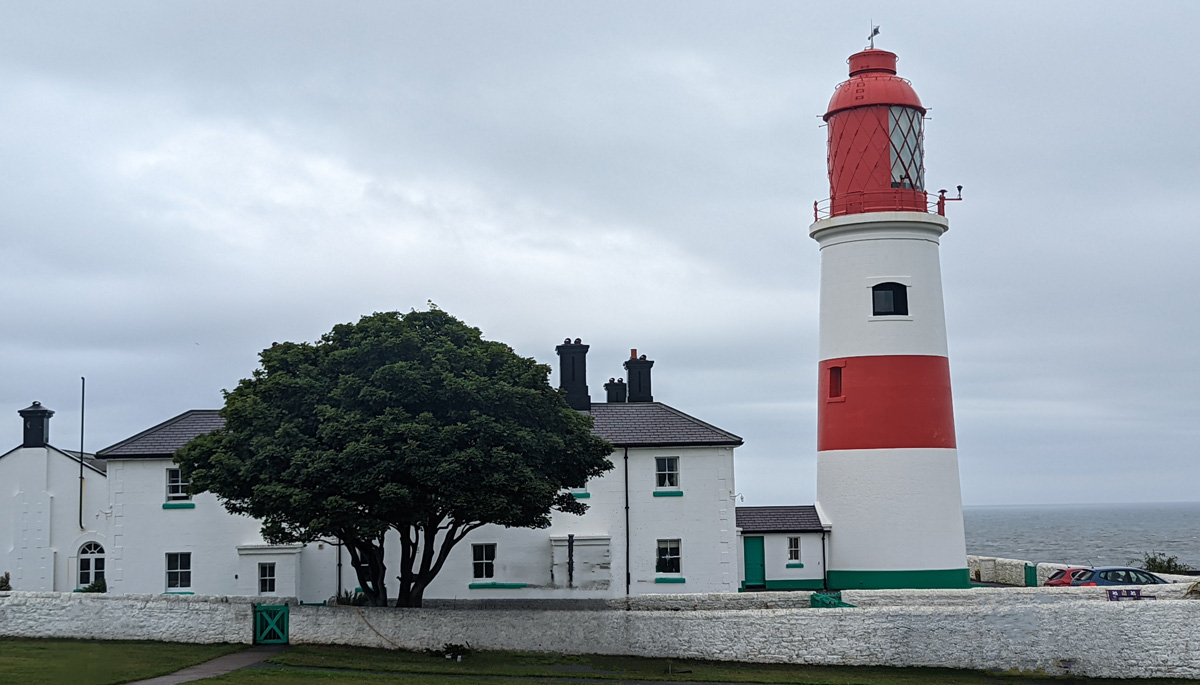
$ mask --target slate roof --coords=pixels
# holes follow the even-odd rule
[[[617,447],[742,445],[743,441],[740,437],[711,425],[664,404],[656,402],[644,403],[592,403],[590,413],[594,420],[593,434],[606,439]]]
[[[592,403],[590,414],[594,419],[593,433],[619,447],[740,445],[744,442],[740,437],[711,425],[664,404],[653,402],[649,403]],[[168,458],[194,438],[222,427],[225,423],[216,410],[191,410],[99,451],[96,456],[102,459],[151,458]]]
[[[148,458],[169,458],[179,449],[196,437],[210,432],[224,426],[224,420],[219,415],[217,410],[190,410],[97,452],[97,456],[103,459]]]
[[[94,454],[83,452],[85,463],[90,466],[101,472],[106,472],[106,461],[97,458]],[[60,449],[59,451],[63,452],[76,460],[79,459],[80,452],[76,450],[70,450]]]
[[[823,529],[815,507],[810,505],[788,506],[736,507],[736,525],[745,533],[798,532],[821,532]]]

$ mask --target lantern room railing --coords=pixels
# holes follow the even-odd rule
[[[961,200],[961,196],[954,198],[946,197],[945,190],[940,191],[934,198],[924,191],[892,189],[848,193],[838,197],[814,201],[814,222],[832,217],[854,214],[891,211],[904,211],[921,212],[945,216],[945,202]]]

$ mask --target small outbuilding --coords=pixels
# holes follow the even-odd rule
[[[778,506],[736,507],[736,521],[742,542],[741,548],[743,576],[739,591],[786,590],[819,590],[825,587],[825,573],[826,541],[830,526],[822,520],[817,507],[810,505]]]

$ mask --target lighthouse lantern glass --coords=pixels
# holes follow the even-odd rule
[[[891,144],[891,187],[924,191],[923,164],[923,116],[920,111],[910,107],[892,106],[889,110],[889,132]]]

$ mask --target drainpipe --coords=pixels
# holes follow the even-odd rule
[[[86,530],[83,519],[84,501],[84,486],[85,482],[84,463],[84,415],[85,399],[86,381],[85,377],[81,377],[81,404],[80,427],[80,442],[79,459],[80,463],[79,480],[79,527],[81,531]]]
[[[629,462],[628,447],[624,447],[624,493],[625,515],[625,593],[627,597],[630,595],[631,577],[630,566],[630,516],[629,493]]]
[[[828,590],[827,577],[826,548],[826,531],[822,530],[822,576],[823,590]]]
[[[343,590],[343,578],[342,571],[343,567],[342,554],[342,543],[339,537],[336,544],[337,556],[336,572],[337,588],[334,596],[338,598]]]

